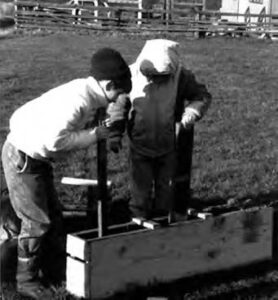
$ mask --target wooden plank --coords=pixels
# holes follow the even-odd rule
[[[67,236],[67,241],[66,250],[67,252],[70,256],[78,258],[80,260],[81,260],[85,261],[87,257],[86,256],[86,244],[87,246],[86,240],[83,239],[75,235],[71,235],[71,234]]]
[[[156,228],[160,227],[160,224],[152,220],[147,220],[143,218],[133,218],[132,221],[133,222],[138,225],[140,225],[144,227],[145,228],[153,230]]]
[[[204,220],[213,216],[212,213],[205,212],[201,212],[191,208],[190,207],[187,211],[187,214],[190,216],[194,216],[201,219],[205,219]]]
[[[73,258],[69,256],[68,258],[67,256],[67,266],[66,275],[67,279],[66,284],[66,289],[76,296],[83,298],[88,298],[89,296],[88,277],[87,270],[88,272],[88,267],[85,262],[80,261]]]
[[[62,184],[74,185],[83,186],[95,186],[95,188],[98,184],[98,180],[92,179],[75,178],[71,177],[63,177],[61,181]],[[112,182],[108,180],[107,182],[107,186],[110,187],[111,187]]]
[[[123,291],[130,286],[146,286],[154,282],[166,282],[190,276],[214,271],[225,270],[272,258],[272,221],[273,212],[272,208],[265,208],[231,213],[205,220],[177,223],[165,228],[161,228],[111,236],[109,238],[95,239],[87,241],[91,250],[90,281],[90,288],[93,292],[93,299],[110,296],[116,292]]]

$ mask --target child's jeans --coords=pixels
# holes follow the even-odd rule
[[[57,194],[54,187],[53,180],[53,170],[51,164],[47,162],[34,159],[17,149],[10,143],[6,141],[2,150],[2,160],[6,181],[8,187],[11,204],[14,211],[21,222],[21,228],[18,237],[18,246],[19,256],[27,257],[32,255],[36,255],[42,251],[43,245],[45,245],[54,252],[59,248],[58,252],[62,251],[64,241],[62,225],[62,215],[61,206],[58,201]]]
[[[131,148],[130,153],[131,197],[132,196],[129,207],[133,216],[140,217],[149,218],[154,216],[165,215],[172,211],[173,205],[173,177],[175,169],[175,152],[173,151],[167,154],[152,158],[154,157],[145,156],[140,154],[135,150]],[[154,197],[154,203],[152,202]]]

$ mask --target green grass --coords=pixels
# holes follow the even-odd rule
[[[278,124],[277,120],[278,102],[277,86],[278,78],[278,43],[248,39],[215,38],[202,40],[187,40],[181,37],[170,37],[180,42],[183,63],[194,72],[199,80],[206,84],[213,97],[212,105],[206,116],[195,128],[195,141],[192,174],[192,196],[206,205],[219,201],[225,202],[234,197],[239,205],[247,199],[251,199],[252,205],[270,204],[278,199],[277,175],[278,165]],[[16,108],[47,90],[62,83],[88,74],[90,57],[93,51],[102,46],[110,46],[119,50],[129,63],[133,62],[148,37],[108,35],[80,35],[72,33],[46,34],[36,34],[16,35],[0,40],[0,128],[8,126],[9,117]],[[221,299],[226,298],[235,299],[275,299],[275,285],[277,285],[277,271],[272,271],[262,278],[254,275],[249,280],[236,279],[223,287],[221,282],[213,288],[203,285],[186,294],[186,299],[205,299],[205,294],[210,299]],[[62,202],[67,205],[81,206],[86,204],[82,189],[62,186],[60,180],[62,176],[87,176],[88,168],[95,168],[95,155],[86,151],[82,151],[68,157],[63,164],[58,164],[55,169],[57,188]],[[119,155],[109,154],[109,178],[116,184],[112,191],[113,201],[120,200],[129,201],[127,151],[125,139],[125,147]],[[252,294],[249,290],[261,284],[272,288],[265,293],[263,287]],[[5,139],[5,132],[1,130],[0,147]],[[261,298],[255,296],[264,293]],[[1,181],[4,189],[3,175]],[[227,293],[234,296],[228,297]]]
[[[212,105],[204,119],[196,126],[192,176],[193,196],[204,202],[219,199],[227,200],[232,197],[239,199],[252,198],[268,200],[277,197],[277,133],[278,125],[276,121],[277,113],[278,45],[274,43],[249,39],[227,39],[187,40],[176,38],[181,44],[182,59],[185,65],[192,70],[200,81],[206,83],[213,97]],[[87,76],[89,68],[89,59],[94,50],[103,46],[109,46],[117,48],[130,63],[135,59],[144,43],[144,39],[137,36],[125,37],[77,35],[77,34],[60,34],[47,35],[26,35],[2,40],[0,46],[0,88],[1,126],[7,126],[11,113],[22,104],[50,88],[77,77]],[[126,181],[127,161],[125,151],[119,155],[110,155],[109,176],[116,184],[113,195],[124,199],[130,197]],[[90,166],[85,152],[68,158],[69,163],[56,168],[58,176],[85,173]],[[62,195],[67,194],[63,187],[57,186]],[[63,197],[63,201],[73,201],[67,197]]]

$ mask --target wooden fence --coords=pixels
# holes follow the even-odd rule
[[[158,1],[150,8],[144,8],[141,0],[109,0],[106,4],[97,0],[75,0],[62,4],[51,3],[39,1],[16,0],[15,14],[16,28],[33,29],[38,28],[66,30],[95,30],[135,32],[149,31],[150,32],[185,32],[194,34],[201,37],[211,34],[278,34],[278,15],[262,14],[238,14],[224,13],[217,11],[206,11],[203,0],[187,2],[182,2],[179,0],[168,0]],[[239,22],[230,22],[226,20],[235,15],[244,21]]]

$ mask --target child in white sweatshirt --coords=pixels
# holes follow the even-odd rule
[[[132,77],[132,89],[130,94],[131,106],[128,123],[128,133],[130,144],[130,166],[131,194],[130,209],[134,217],[150,218],[156,215],[166,215],[173,210],[173,195],[176,165],[180,163],[177,160],[176,143],[177,129],[186,130],[203,117],[211,102],[211,96],[204,85],[197,82],[194,75],[180,63],[179,44],[170,40],[158,39],[156,40],[148,40],[134,63],[130,66]],[[155,203],[151,203],[153,194]]]
[[[89,78],[77,79],[52,89],[17,109],[10,119],[10,131],[2,150],[2,162],[13,210],[22,223],[18,238],[17,288],[20,293],[34,299],[52,299],[51,290],[42,284],[42,279],[46,282],[55,283],[60,280],[59,276],[59,261],[64,254],[62,242],[64,236],[62,232],[62,213],[53,182],[52,163],[64,157],[67,152],[88,147],[99,140],[108,138],[109,130],[106,126],[95,126],[91,124],[97,124],[98,113],[100,109],[106,109],[109,103],[116,101],[119,95],[131,92],[131,74],[128,66],[119,52],[110,48],[102,48],[92,55],[91,62],[91,68]],[[41,250],[47,243],[49,250],[47,264],[41,265]],[[44,278],[38,278],[41,271]],[[6,227],[7,233],[10,228]]]

